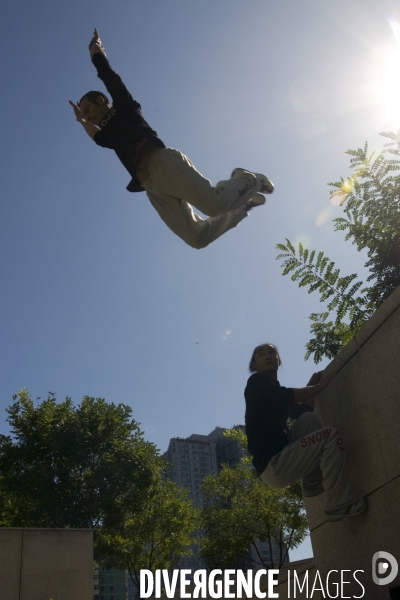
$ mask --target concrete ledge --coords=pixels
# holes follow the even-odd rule
[[[382,326],[387,319],[391,318],[392,314],[400,308],[400,287],[398,287],[384,302],[375,313],[356,335],[355,338],[357,345],[360,349],[364,345],[375,332],[378,329]]]
[[[9,600],[70,600],[93,600],[93,531],[89,529],[50,529],[28,528],[0,528],[0,562],[2,566],[0,573],[0,597]]]
[[[368,341],[393,314],[400,309],[400,285],[379,308],[369,320],[354,337],[329,364],[325,370],[326,374],[338,373]]]
[[[367,578],[367,598],[371,600],[389,598],[388,586],[378,586],[372,582],[372,556],[379,551],[387,551],[400,560],[400,514],[398,508],[400,493],[400,430],[398,423],[400,392],[400,287],[384,303],[344,350],[327,366],[326,373],[337,372],[337,376],[323,393],[319,394],[316,400],[315,412],[324,426],[332,426],[338,428],[345,442],[348,477],[356,497],[367,496],[370,504],[369,510],[363,515],[355,519],[347,519],[337,523],[327,523],[325,519],[323,495],[305,500],[316,565],[323,576],[330,570],[364,570]],[[399,574],[389,587],[400,586]],[[359,596],[361,588],[357,584],[353,593]]]
[[[397,526],[398,520],[398,498],[400,498],[400,476],[368,496],[369,510],[359,517],[334,523],[325,523],[311,531],[313,543],[316,549],[318,569],[323,573],[327,573],[331,569],[355,571],[359,569],[363,570],[365,574],[360,574],[359,579],[366,589],[365,599],[373,600],[389,600],[388,588],[400,586],[400,575],[388,586],[378,586],[373,583],[371,578],[372,568],[372,557],[378,551],[383,550],[390,553],[399,560],[400,554],[399,531]],[[360,596],[361,588],[357,585],[348,585],[348,595]]]

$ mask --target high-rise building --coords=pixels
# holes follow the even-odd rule
[[[127,583],[126,578],[127,576],[125,570],[109,569],[103,566],[100,566],[94,570],[93,578],[94,586],[94,600],[126,600],[127,596]]]
[[[233,468],[238,464],[245,454],[239,443],[225,436],[226,429],[217,426],[209,435],[193,434],[187,438],[171,438],[168,449],[163,456],[169,467],[164,477],[171,479],[181,486],[189,489],[189,497],[197,507],[205,505],[201,494],[200,487],[204,478],[208,475],[213,474],[218,475],[223,465],[227,464]],[[206,568],[199,556],[198,543],[193,543],[192,548],[193,554],[182,559],[179,565],[180,569],[195,569]],[[266,563],[270,562],[275,564],[279,553],[278,545],[273,542],[272,547],[272,557],[269,543],[257,541],[257,548]],[[250,559],[238,568],[260,568],[256,551],[252,546],[250,550]],[[195,538],[199,539],[201,533],[196,531]],[[234,427],[244,430],[244,426],[238,425]]]
[[[140,600],[140,596],[139,592],[137,588],[134,584],[128,572],[127,573],[127,587],[128,591],[127,600]]]
[[[202,436],[203,439],[197,439],[201,437],[193,435],[188,438],[174,438],[170,440],[169,446],[167,452],[163,455],[169,466],[166,477],[173,480],[179,485],[189,489],[189,497],[192,499],[195,506],[200,506],[204,503],[199,489],[203,480],[207,475],[214,474],[218,474],[218,469],[217,446],[216,442],[207,440],[207,436]]]
[[[208,440],[206,436],[199,436],[193,435],[188,438],[174,438],[170,440],[168,451],[163,455],[169,466],[169,468],[164,477],[171,479],[176,482],[179,486],[188,488],[189,492],[188,496],[196,507],[202,506],[204,502],[200,489],[203,479],[208,475],[213,474],[218,475],[218,468],[217,445],[215,441]],[[179,568],[196,570],[205,567],[199,557],[199,547],[195,540],[191,548],[193,554],[185,557],[180,561]],[[196,541],[200,536],[200,532],[196,532],[194,536]]]
[[[218,473],[221,471],[222,465],[226,464],[233,469],[241,460],[244,457],[245,453],[239,443],[224,435],[225,429],[217,426],[209,435],[192,434],[189,439],[194,439],[202,441],[216,443],[218,469]],[[244,426],[240,425],[236,425],[233,429],[240,429],[244,431]]]

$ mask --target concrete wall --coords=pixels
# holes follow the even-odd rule
[[[48,529],[0,528],[0,598],[7,600],[82,600],[93,600],[93,531],[88,529]]]
[[[365,570],[361,580],[366,588],[365,598],[371,600],[390,599],[390,588],[400,587],[400,571],[393,583],[378,586],[372,582],[372,556],[379,551],[390,552],[400,564],[400,288],[398,288],[345,348],[327,367],[326,373],[338,372],[337,376],[317,398],[315,411],[324,425],[337,427],[345,441],[349,480],[356,496],[366,496],[369,503],[369,510],[360,517],[333,523],[326,522],[324,515],[323,496],[307,499],[306,504],[316,567],[324,575],[331,569]],[[362,590],[355,583],[353,594],[360,597]]]

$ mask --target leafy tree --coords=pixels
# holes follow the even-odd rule
[[[258,557],[257,563],[264,567],[279,567],[285,562],[288,550],[298,546],[305,538],[308,528],[299,482],[282,490],[271,489],[261,481],[250,464],[250,458],[248,454],[235,468],[224,466],[219,476],[211,475],[205,478],[202,487],[202,492],[206,502],[201,512],[200,521],[203,533],[200,543],[200,555],[210,569],[218,568],[222,569],[231,568],[237,559],[249,557],[249,548],[253,547]],[[259,553],[257,540],[269,543],[271,560],[273,559],[272,548],[273,540],[277,543],[280,550],[278,564],[273,564]],[[245,433],[237,429],[233,429],[226,433],[232,438],[247,446]]]
[[[345,217],[334,219],[335,231],[347,231],[345,240],[352,240],[358,251],[367,249],[368,261],[364,264],[370,271],[365,287],[356,274],[341,276],[334,263],[322,252],[310,252],[299,243],[297,251],[287,238],[285,244],[276,244],[281,253],[276,258],[282,260],[283,275],[291,274],[291,279],[301,287],[308,286],[308,293],[319,291],[321,303],[327,301],[327,311],[311,314],[311,333],[315,335],[306,345],[306,360],[313,353],[316,364],[324,357],[333,358],[346,345],[380,305],[400,284],[400,160],[391,157],[400,155],[400,132],[380,134],[389,140],[380,154],[368,153],[368,143],[362,149],[346,151],[351,157],[350,165],[355,171],[348,178],[329,184],[334,190],[331,195],[339,199],[344,208]],[[331,312],[337,313],[335,317],[331,317]]]
[[[108,563],[117,568],[127,569],[134,584],[139,591],[140,577],[140,570],[172,569],[176,567],[183,556],[190,554],[190,546],[193,541],[192,535],[197,525],[197,512],[194,508],[192,502],[187,499],[187,490],[181,488],[174,482],[170,480],[164,482],[160,480],[153,487],[151,496],[140,513],[133,515],[127,519],[122,530],[114,535],[106,532],[101,535],[100,546],[102,554],[112,556]]]
[[[51,392],[46,400],[35,406],[25,389],[14,396],[14,402],[7,410],[12,436],[0,435],[0,516],[3,526],[34,527],[57,527],[94,528],[96,544],[99,531],[117,531],[129,516],[140,513],[151,495],[153,486],[160,476],[163,464],[154,445],[145,441],[137,423],[131,417],[131,408],[125,405],[107,404],[104,399],[85,397],[77,408],[69,398],[59,404]]]

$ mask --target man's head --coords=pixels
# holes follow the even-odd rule
[[[257,346],[254,350],[249,365],[249,371],[252,372],[264,373],[272,371],[276,372],[281,363],[280,355],[276,347],[272,344],[267,343]]]
[[[111,106],[106,95],[98,91],[90,91],[84,95],[79,102],[78,105],[85,120],[97,126],[109,110]]]

